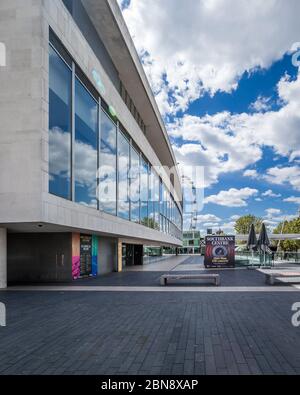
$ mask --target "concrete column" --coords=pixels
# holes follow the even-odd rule
[[[117,243],[117,270],[118,272],[122,272],[123,271],[122,256],[122,241],[119,239]]]
[[[7,288],[7,230],[3,228],[0,228],[0,289],[4,289]]]

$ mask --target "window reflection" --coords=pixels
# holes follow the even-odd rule
[[[64,198],[95,208],[120,217],[126,220],[131,220],[157,230],[179,237],[182,229],[182,214],[172,195],[150,164],[133,145],[122,126],[117,132],[117,126],[109,116],[107,112],[108,105],[103,101],[101,111],[98,102],[92,97],[98,94],[90,87],[88,79],[78,67],[74,68],[75,92],[72,92],[72,60],[67,54],[67,64],[61,58],[66,59],[66,52],[62,52],[63,46],[58,46],[51,41],[58,53],[50,45],[49,54],[49,192]],[[74,104],[75,124],[72,124],[72,108]],[[73,174],[72,171],[72,148],[74,152]],[[72,128],[74,132],[74,147],[72,147]],[[74,185],[74,196],[72,196],[72,185]],[[72,95],[76,98],[72,104]],[[57,54],[62,53],[62,58]],[[91,96],[89,91],[94,92]],[[117,206],[117,195],[119,199]],[[84,81],[84,86],[80,81]]]
[[[98,117],[98,104],[92,97],[78,79],[76,79],[75,88],[75,147],[74,166],[75,188],[75,201],[79,203],[90,207],[97,208],[97,199],[96,195],[97,183],[97,155]]]
[[[116,126],[106,113],[102,110],[101,121],[100,152],[99,155],[99,209],[110,214],[116,215],[116,196],[117,186],[116,179],[117,174],[116,165],[117,155],[116,134]]]
[[[144,159],[142,159],[141,162],[141,166],[140,185],[141,183],[140,189],[141,211],[141,223],[146,226],[148,226],[148,211],[149,189],[149,181],[148,183],[149,170],[148,165]]]
[[[130,178],[130,191],[131,213],[131,220],[134,222],[140,222],[140,157],[137,151],[131,146],[131,155]]]
[[[118,216],[124,219],[129,220],[130,211],[129,198],[129,179],[130,157],[130,147],[129,142],[121,132],[119,132],[118,143],[118,199],[119,197],[118,206]]]
[[[66,199],[71,199],[71,108],[72,84],[72,72],[50,45],[49,50],[49,192]]]

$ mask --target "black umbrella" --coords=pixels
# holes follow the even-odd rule
[[[254,250],[258,249],[257,248],[257,239],[254,224],[252,224],[250,230],[247,243],[247,248],[251,250],[252,252],[252,264],[254,264]]]
[[[257,239],[254,224],[252,224],[250,230],[248,238],[247,247],[248,249],[252,250],[252,251],[256,249],[257,245]]]
[[[267,250],[269,250],[270,242],[267,232],[265,224],[263,222],[261,229],[258,241],[258,246],[260,249],[260,250],[264,252],[264,264],[265,262],[265,255]]]

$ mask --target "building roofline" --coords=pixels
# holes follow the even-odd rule
[[[145,91],[150,101],[158,121],[159,121],[161,128],[169,148],[171,154],[173,158],[173,164],[176,165],[176,160],[165,125],[163,120],[151,87],[148,79],[146,75],[142,64],[130,33],[126,24],[119,6],[116,0],[108,0],[108,3],[115,18],[126,45],[137,70],[139,76],[144,86]]]
[[[164,123],[148,80],[119,6],[116,0],[81,0],[89,16],[113,61],[119,73],[122,82],[131,97],[139,97],[138,103],[135,99],[135,104],[147,127],[146,137],[156,153],[162,164],[171,167],[177,166],[176,159]],[[176,172],[178,177],[179,184],[181,184],[178,172]]]

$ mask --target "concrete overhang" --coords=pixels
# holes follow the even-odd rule
[[[172,168],[177,164],[166,129],[149,83],[129,32],[124,20],[120,9],[116,0],[81,0],[95,28],[96,29],[113,61],[122,82],[131,97],[147,128],[146,136],[150,144],[156,153],[162,165]],[[177,185],[181,185],[178,173],[176,172],[178,179],[174,181]],[[181,191],[176,191],[179,192],[181,198]]]
[[[102,231],[98,231],[87,229],[82,229],[81,227],[77,227],[65,226],[48,223],[38,222],[34,223],[6,223],[0,224],[0,227],[7,229],[8,233],[78,233],[82,233],[86,234],[97,235],[100,237],[105,237],[115,239],[120,239],[123,243],[134,244],[142,244],[147,246],[182,247],[182,241],[178,239],[168,235],[163,235],[158,231],[156,231],[156,237],[151,236],[147,237],[126,237],[122,234],[110,233]],[[148,228],[145,228],[145,232],[149,230]]]

